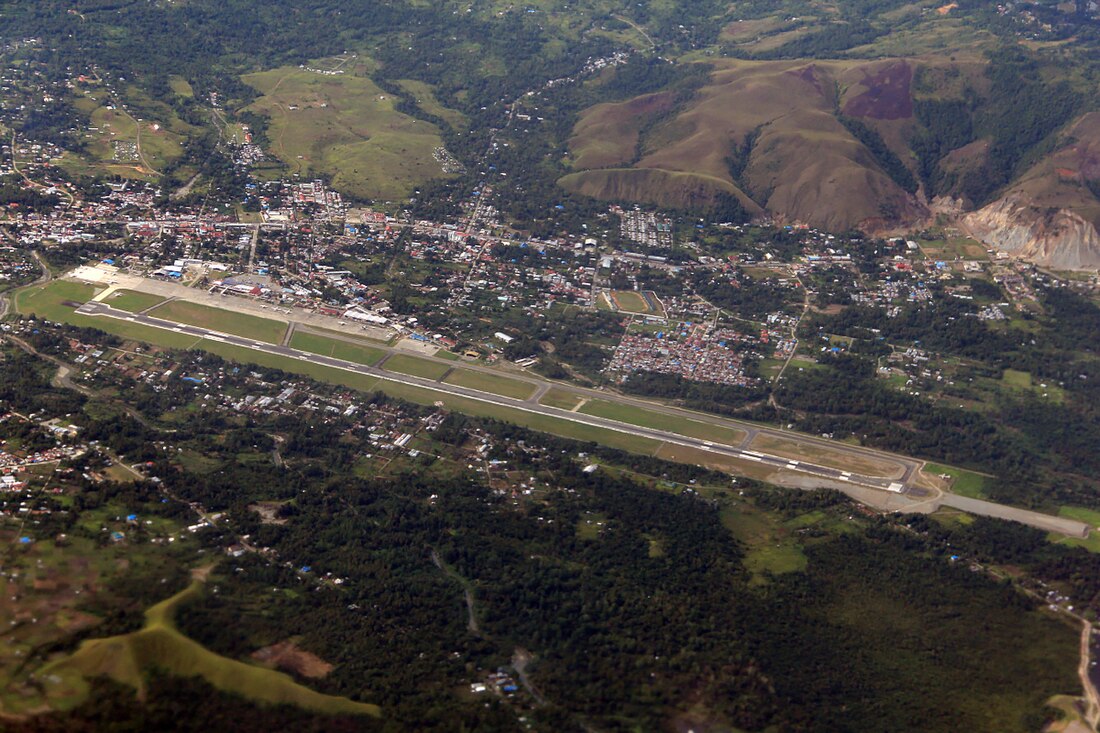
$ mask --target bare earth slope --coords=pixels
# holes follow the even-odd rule
[[[1100,112],[1084,115],[1071,126],[1063,137],[1061,147],[1053,154],[1042,159],[1022,176],[999,198],[985,207],[964,217],[963,222],[971,235],[992,246],[1041,265],[1059,269],[1088,269],[1100,267],[1100,202],[1085,182],[1100,180]]]

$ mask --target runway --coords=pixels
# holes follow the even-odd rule
[[[371,366],[195,326],[116,309],[95,301],[83,304],[76,312],[88,316],[108,317],[249,349],[378,378],[388,381],[457,396],[520,411],[547,416],[734,458],[876,489],[898,493],[904,491],[915,467],[907,464],[908,469],[900,481],[860,474],[738,447],[572,411],[542,405],[530,400],[515,399],[456,385],[394,372]],[[765,429],[752,425],[752,432],[743,444]],[[600,399],[614,401],[616,395],[599,393]]]
[[[920,460],[740,421],[714,417],[601,391],[567,387],[558,383],[526,379],[539,386],[528,399],[511,398],[439,381],[388,371],[384,369],[191,325],[116,309],[101,302],[91,301],[76,309],[81,315],[112,318],[310,363],[528,413],[536,414],[706,452],[822,480],[824,485],[843,490],[850,486],[853,495],[867,495],[868,488],[880,493],[897,511],[905,511],[908,505],[919,511],[931,511],[943,504],[986,515],[1010,519],[1047,530],[1077,536],[1087,536],[1090,527],[1081,522],[988,502],[971,501],[960,507],[957,496],[948,494],[930,499],[909,496],[916,473],[923,464]],[[592,398],[622,403],[744,431],[746,435],[736,446],[539,404],[537,400],[550,388],[562,389]],[[897,475],[892,477],[872,476],[818,464],[810,460],[790,458],[747,448],[761,434],[809,445],[822,444],[835,452],[872,458],[898,466]],[[481,371],[513,377],[508,374],[482,367]]]

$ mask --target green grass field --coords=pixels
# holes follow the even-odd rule
[[[735,538],[746,546],[745,567],[754,575],[754,582],[763,582],[769,574],[781,574],[803,570],[807,564],[807,558],[798,544],[791,536],[791,529],[784,526],[775,515],[760,510],[746,503],[739,503],[724,506],[720,515],[723,524]]]
[[[1049,382],[1044,386],[1040,383],[1035,383],[1030,372],[1009,369],[1005,369],[1002,376],[1002,382],[1004,386],[1014,390],[1025,391],[1030,391],[1040,398],[1046,395],[1045,399],[1050,399],[1060,404],[1064,399],[1064,391],[1058,386]]]
[[[74,106],[88,117],[90,123],[83,133],[84,150],[80,153],[66,152],[58,162],[60,167],[72,174],[92,176],[105,174],[150,181],[167,164],[177,160],[183,155],[185,139],[197,129],[186,123],[168,106],[154,101],[134,86],[127,87],[124,96],[131,107],[132,115],[126,113],[104,88],[93,83],[79,87]],[[173,87],[185,92],[186,81],[174,76]],[[140,155],[137,151],[139,124],[140,128]]]
[[[63,709],[79,704],[89,693],[88,678],[104,676],[136,689],[140,695],[144,693],[146,673],[154,667],[182,677],[199,676],[218,689],[266,704],[287,704],[322,713],[381,716],[380,707],[316,692],[301,685],[284,673],[248,664],[215,654],[179,632],[174,623],[175,608],[201,594],[201,582],[195,581],[185,590],[147,609],[143,629],[129,634],[84,641],[73,655],[47,665],[41,672],[46,695]]]
[[[73,308],[62,303],[66,300],[77,303],[84,303],[93,298],[97,291],[94,286],[70,281],[56,280],[43,285],[21,290],[15,295],[15,308],[21,313],[27,315],[33,314],[41,318],[54,321],[67,320],[72,314]]]
[[[535,389],[533,384],[502,376],[492,375],[466,369],[455,369],[443,380],[447,383],[517,399],[525,399],[531,396]]]
[[[226,310],[189,302],[176,300],[168,302],[150,312],[150,316],[192,325],[272,343],[280,343],[288,327],[286,323],[239,312]]]
[[[289,345],[293,348],[362,364],[371,365],[375,364],[382,359],[386,352],[378,348],[364,344],[360,344],[306,332],[296,331],[291,338]]]
[[[568,410],[572,410],[583,401],[583,398],[573,393],[554,388],[551,388],[539,401],[540,404],[550,407]]]
[[[730,445],[738,445],[745,437],[745,432],[683,417],[665,414],[637,407],[600,400],[591,400],[578,410],[583,413],[649,428],[671,431],[683,435]]]
[[[443,144],[436,126],[396,111],[395,106],[400,100],[386,93],[367,77],[349,73],[338,76],[327,76],[295,67],[285,67],[243,76],[244,81],[264,95],[247,109],[271,119],[268,134],[271,152],[289,166],[291,171],[305,176],[323,173],[330,174],[335,188],[359,199],[394,200],[406,196],[416,184],[444,175],[441,166],[433,157],[433,151]]]
[[[78,326],[94,328],[128,339],[132,339],[170,348],[189,348],[197,344],[197,339],[191,336],[108,317],[93,317],[76,314],[73,307],[64,302],[82,302],[92,298],[96,289],[89,285],[61,280],[56,280],[41,286],[36,286],[19,292],[16,297],[16,306],[20,313],[33,314],[51,321],[63,322]]]
[[[388,371],[435,380],[440,379],[452,367],[405,354],[396,354],[385,361],[383,368]]]
[[[979,499],[986,498],[988,484],[991,478],[971,471],[934,463],[927,463],[924,469],[925,473],[937,475],[945,474],[951,477],[951,483],[950,488],[951,492],[967,497]]]
[[[112,307],[132,312],[139,312],[155,306],[163,302],[166,298],[158,295],[128,290],[119,290],[109,295],[104,302]]]

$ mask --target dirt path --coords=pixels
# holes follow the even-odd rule
[[[645,39],[650,45],[652,50],[656,49],[657,45],[650,35],[646,32],[644,28],[640,26],[633,21],[626,17],[618,14],[613,14],[612,17],[628,25],[645,38]]]
[[[136,131],[135,136],[135,142],[139,159],[144,167],[150,172],[159,176],[163,174],[149,163],[144,153],[141,138],[142,135],[141,122],[135,118],[122,106],[118,104],[118,110],[120,111],[134,123]]]
[[[797,351],[798,346],[797,331],[802,321],[810,309],[809,295],[803,282],[799,278],[798,280],[804,296],[803,303],[803,310],[796,322],[791,326],[791,337],[794,342],[794,346],[779,372],[774,379],[773,383],[777,385],[788,367]],[[769,396],[769,401],[777,410],[779,406],[774,396],[774,390]]]
[[[1082,619],[1082,629],[1080,645],[1080,662],[1078,671],[1084,694],[1085,710],[1083,716],[1090,729],[1095,732],[1100,722],[1100,696],[1090,677],[1090,659],[1092,624],[1087,619]]]
[[[431,552],[431,557],[434,564],[448,577],[458,582],[463,588],[468,617],[468,630],[475,635],[481,636],[481,631],[476,616],[474,602],[474,598],[470,581],[465,578],[443,563],[434,548]]]
[[[540,706],[546,706],[548,703],[546,699],[530,681],[528,677],[527,670],[529,665],[534,658],[532,654],[525,649],[517,647],[514,651],[511,661],[512,667],[516,670],[517,676],[524,687]]]

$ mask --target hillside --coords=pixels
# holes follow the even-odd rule
[[[1100,201],[1097,197],[1097,181],[1100,177],[1100,113],[1090,113],[1077,120],[1063,136],[1057,150],[1034,165],[1001,196],[987,206],[966,216],[962,222],[973,236],[993,246],[1041,265],[1061,269],[1080,269],[1100,267]]]

